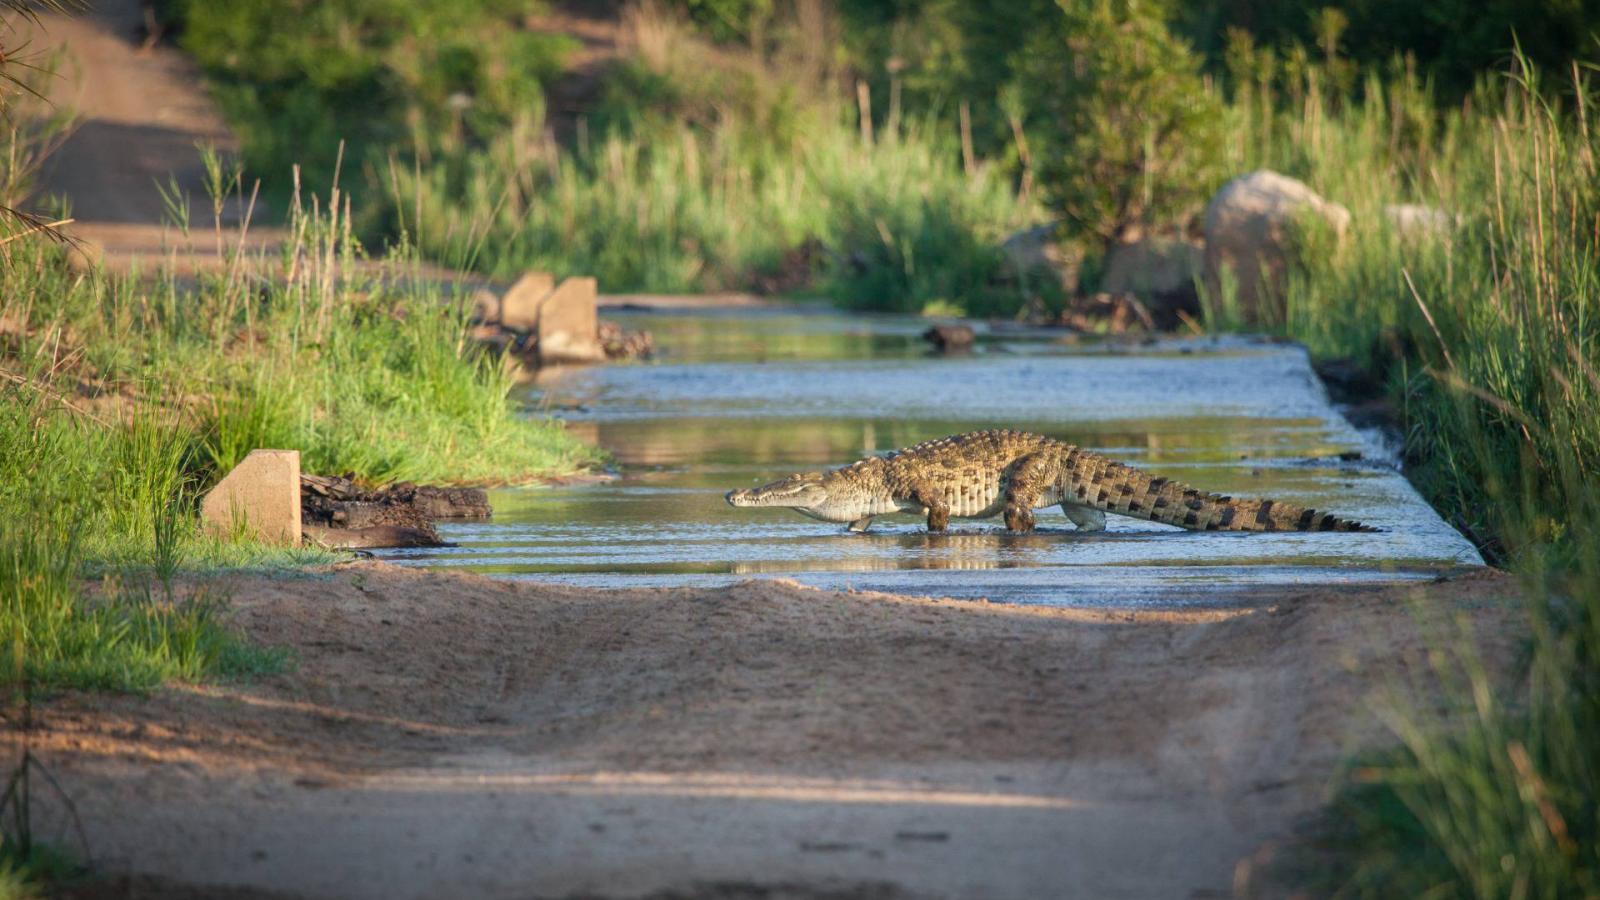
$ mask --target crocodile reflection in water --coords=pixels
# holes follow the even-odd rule
[[[880,556],[848,556],[837,559],[831,568],[838,571],[937,570],[986,570],[1033,567],[1039,565],[1039,556],[1059,552],[1060,545],[1047,533],[1022,534],[1005,532],[963,533],[936,533],[920,532],[915,534],[869,535],[855,539],[884,541],[898,545],[899,553]],[[770,559],[736,562],[732,568],[733,573],[743,575],[781,574],[793,571],[793,564],[785,560]]]

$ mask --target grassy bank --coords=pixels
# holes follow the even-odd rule
[[[1351,210],[1353,225],[1343,239],[1306,229],[1303,272],[1293,279],[1272,327],[1307,343],[1319,356],[1353,358],[1383,381],[1403,412],[1409,475],[1431,502],[1497,561],[1520,572],[1527,586],[1532,640],[1526,692],[1496,697],[1461,640],[1442,640],[1434,674],[1459,702],[1445,711],[1384,709],[1403,749],[1357,767],[1359,782],[1336,803],[1338,859],[1326,888],[1350,896],[1592,897],[1600,887],[1600,452],[1600,189],[1593,92],[1587,74],[1577,67],[1561,82],[1521,64],[1510,76],[1486,79],[1463,106],[1439,110],[1422,84],[1401,70],[1368,81],[1359,100],[1327,89],[1314,69],[1298,84],[1240,91],[1232,108],[1234,168],[1270,167],[1296,175]],[[1395,203],[1421,204],[1439,213],[1426,227],[1404,230],[1384,210]],[[1213,328],[1230,325],[1224,303],[1207,310]]]
[[[464,309],[428,287],[403,287],[360,274],[343,212],[296,211],[280,276],[263,280],[244,264],[190,286],[170,276],[121,279],[68,266],[68,247],[34,234],[0,245],[0,522],[5,523],[4,644],[0,651],[0,679],[20,670],[36,683],[134,687],[169,677],[204,677],[249,666],[216,626],[218,602],[156,603],[137,587],[86,600],[77,580],[89,574],[166,585],[180,568],[293,564],[328,558],[315,550],[258,546],[203,534],[196,513],[201,494],[257,446],[299,449],[305,472],[350,473],[368,481],[521,482],[574,471],[597,457],[555,421],[520,415],[509,398],[512,381],[499,359],[479,353],[467,339]]]

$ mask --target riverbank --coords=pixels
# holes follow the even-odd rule
[[[146,696],[66,695],[37,710],[32,746],[73,798],[104,881],[70,896],[125,896],[125,889],[186,897],[230,887],[239,896],[747,896],[762,889],[790,897],[1039,896],[1070,886],[1084,895],[1218,895],[1261,887],[1261,873],[1302,816],[1319,806],[1344,753],[1382,738],[1371,712],[1377,693],[1427,670],[1428,631],[1467,621],[1492,672],[1505,672],[1522,636],[1513,580],[1493,570],[1424,586],[1285,592],[1224,612],[1095,612],[812,590],[779,580],[717,589],[596,591],[360,563],[313,569],[298,577],[237,576],[180,582],[179,593],[206,589],[234,596],[234,623],[253,641],[290,650],[296,668],[243,685],[173,686]]]

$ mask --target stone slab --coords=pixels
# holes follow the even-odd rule
[[[502,302],[500,296],[486,288],[473,292],[471,304],[470,321],[480,326],[498,324],[501,320],[501,314]]]
[[[598,339],[597,284],[595,277],[575,276],[566,279],[540,303],[537,327],[540,364],[582,363],[604,361],[605,353]]]
[[[498,314],[499,323],[505,329],[531,333],[537,329],[541,314],[542,304],[555,287],[554,277],[547,273],[530,271],[517,280],[500,299]]]
[[[269,542],[298,546],[302,537],[300,471],[300,453],[296,450],[258,449],[253,451],[203,498],[201,509],[203,525],[210,532],[226,539],[242,534]]]

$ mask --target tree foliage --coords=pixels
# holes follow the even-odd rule
[[[1051,27],[1041,28],[1025,49],[1019,69],[1019,81],[1031,115],[1031,131],[1041,138],[1039,178],[1055,207],[1080,231],[1109,242],[1132,237],[1142,226],[1180,220],[1214,188],[1220,154],[1222,111],[1218,98],[1204,85],[1190,49],[1166,27],[1163,8],[1146,0],[1061,0],[1061,14]]]

